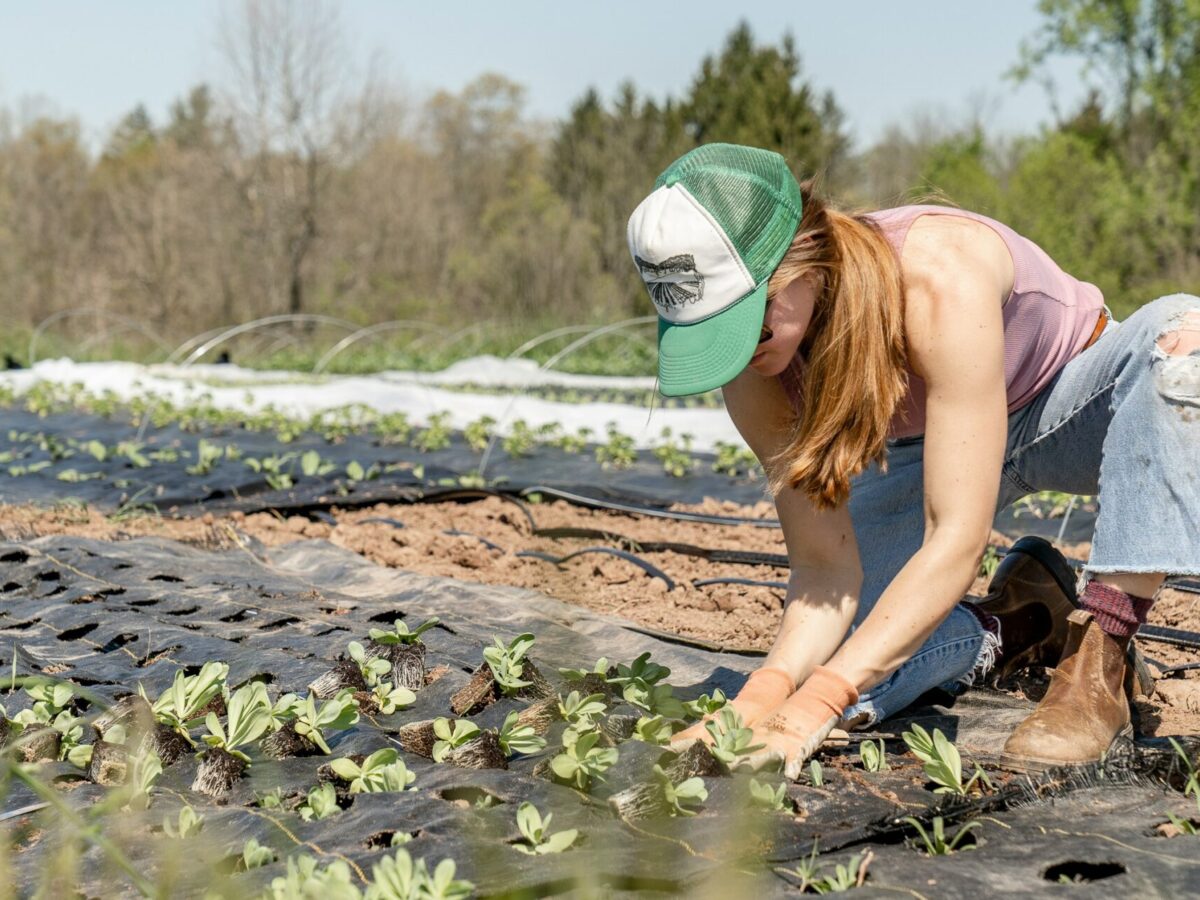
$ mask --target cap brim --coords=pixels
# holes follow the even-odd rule
[[[767,286],[765,282],[752,292],[718,314],[693,324],[673,324],[659,318],[658,356],[659,390],[665,396],[682,396],[700,393],[719,388],[735,378],[748,364],[758,344],[765,312]]]

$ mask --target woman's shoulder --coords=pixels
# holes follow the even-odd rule
[[[940,208],[937,214],[919,214],[911,220],[900,256],[901,268],[907,285],[918,283],[937,284],[962,265],[990,274],[1001,298],[1007,297],[1013,287],[1015,268],[1012,252],[1001,224],[981,215],[951,208]]]

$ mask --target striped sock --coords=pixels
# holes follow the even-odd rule
[[[1086,586],[1080,600],[1080,607],[1091,613],[1102,631],[1114,637],[1123,639],[1132,637],[1140,625],[1144,623],[1153,604],[1153,598],[1137,597],[1092,579]]]

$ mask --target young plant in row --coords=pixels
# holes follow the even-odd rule
[[[378,683],[382,677],[390,672],[392,663],[387,659],[379,655],[369,656],[363,645],[356,641],[351,641],[347,647],[347,653],[337,659],[331,669],[313,681],[308,687],[309,692],[321,700],[334,696],[345,688],[355,692],[365,692]]]
[[[578,829],[570,829],[552,833],[548,830],[554,814],[548,813],[543,817],[533,804],[527,801],[521,803],[517,809],[516,822],[524,842],[513,843],[513,847],[520,852],[530,855],[542,855],[560,853],[571,847],[578,837]]]
[[[773,811],[792,811],[792,804],[786,793],[787,786],[786,782],[780,782],[775,788],[752,777],[749,781],[748,786],[752,804],[757,807]]]
[[[202,832],[205,822],[204,817],[197,813],[192,806],[185,804],[178,812],[174,820],[170,816],[164,817],[162,824],[163,832],[173,839],[184,839],[196,836]]]
[[[585,696],[577,691],[571,691],[564,697],[560,696],[558,702],[559,715],[569,726],[581,731],[595,728],[607,711],[603,695],[599,693],[590,694]]]
[[[442,412],[431,415],[425,428],[418,431],[413,440],[412,446],[422,452],[431,452],[445,449],[450,446],[451,438],[451,431],[448,425],[450,413]]]
[[[480,733],[479,727],[474,723],[464,719],[460,719],[452,721],[444,717],[438,717],[433,724],[433,731],[437,738],[432,750],[432,759],[437,762],[443,762],[449,753],[475,739]]]
[[[496,423],[496,419],[486,414],[467,424],[463,431],[464,438],[470,448],[477,453],[482,453],[486,448],[488,443],[492,436],[492,430]]]
[[[244,845],[237,866],[237,871],[251,871],[268,865],[276,861],[277,857],[274,851],[270,848],[260,844],[253,838],[249,838]]]
[[[208,749],[200,754],[200,763],[191,789],[212,796],[218,796],[227,792],[242,775],[250,763],[250,758],[241,748],[251,745],[270,729],[272,705],[262,682],[251,682],[234,691],[227,699],[226,725],[222,724],[216,713],[208,712],[205,721],[208,733],[202,737]]]
[[[439,624],[439,618],[432,617],[411,630],[402,618],[395,618],[390,629],[370,628],[369,633],[368,653],[387,659],[392,665],[391,673],[393,684],[415,692],[424,687],[426,646],[421,636]]]
[[[604,781],[603,775],[615,765],[619,757],[617,748],[600,746],[601,734],[598,730],[577,731],[573,728],[566,728],[563,733],[562,740],[563,750],[550,761],[550,769],[557,778],[586,792],[594,781]]]
[[[499,745],[505,756],[510,757],[519,754],[530,754],[539,752],[546,747],[546,740],[536,732],[533,726],[520,724],[520,713],[515,711],[508,713],[497,735]]]
[[[699,720],[716,713],[727,705],[728,699],[725,693],[719,688],[714,690],[712,695],[704,694],[692,701],[684,701],[682,705],[685,716],[688,720]]]
[[[359,721],[359,709],[352,692],[346,688],[332,698],[319,704],[311,693],[293,707],[294,717],[281,728],[268,736],[262,743],[263,753],[274,758],[282,758],[315,755],[319,753],[327,755],[332,753],[324,735],[328,731],[346,730]]]
[[[741,716],[732,706],[723,708],[704,725],[712,739],[709,749],[713,757],[727,769],[734,765],[739,758],[761,749],[765,745],[753,743],[753,729],[743,726]]]
[[[337,793],[333,784],[326,782],[311,789],[307,794],[304,801],[297,807],[297,812],[303,821],[317,821],[325,819],[339,812],[341,808],[337,801]]]
[[[708,793],[702,778],[694,776],[675,783],[669,774],[659,765],[654,765],[653,775],[665,799],[669,816],[691,816],[696,814],[693,807],[698,806],[707,799]]]
[[[681,435],[678,444],[673,440],[671,429],[665,427],[662,432],[662,443],[653,449],[653,454],[661,463],[666,474],[672,477],[683,477],[690,474],[696,464],[691,454],[692,436],[687,434]]]
[[[544,698],[553,695],[550,686],[527,655],[535,640],[533,634],[523,633],[506,644],[499,638],[494,638],[494,645],[483,649],[484,662],[476,669],[467,685],[454,694],[451,699],[451,710],[457,715],[467,715],[483,708],[501,697]]]
[[[812,853],[807,859],[801,859],[794,870],[781,869],[776,870],[799,880],[797,887],[800,893],[814,893],[819,894],[842,893],[862,886],[866,880],[869,865],[873,858],[871,850],[865,850],[851,857],[846,864],[836,864],[831,874],[826,872],[826,866],[818,861],[818,844],[814,841]]]
[[[365,900],[466,900],[475,895],[475,885],[469,881],[456,879],[457,866],[452,859],[443,859],[430,873],[424,859],[413,860],[406,850],[400,848],[393,857],[385,857],[373,866],[371,883],[366,889]],[[294,896],[323,896],[319,894],[298,895]]]
[[[604,468],[626,469],[632,466],[637,460],[637,453],[633,438],[620,432],[614,423],[609,423],[607,430],[607,441],[603,444],[597,445],[595,452],[595,459]]]
[[[204,720],[211,704],[220,697],[229,671],[228,664],[211,661],[204,664],[197,674],[188,676],[178,669],[171,686],[152,704],[152,712],[159,724],[154,735],[154,747],[165,765],[170,765],[184,752],[195,745],[189,734],[190,729]],[[139,692],[143,699],[147,696],[139,684]]]
[[[330,763],[331,768],[338,777],[350,784],[349,790],[351,794],[363,793],[404,792],[415,779],[415,774],[409,771],[394,748],[384,748],[369,755],[360,764],[349,758],[336,759]]]
[[[860,760],[865,770],[872,773],[876,773],[890,769],[887,759],[884,742],[881,738],[879,741],[865,740],[859,744],[859,754]]]
[[[915,841],[911,842],[911,846],[919,846],[927,856],[940,856],[953,854],[962,843],[981,824],[976,821],[966,822],[952,837],[947,838],[944,821],[941,816],[934,817],[928,830],[915,817],[909,816],[902,820],[914,828],[919,838],[919,844]],[[975,844],[969,844],[962,849],[974,849]]]
[[[311,897],[323,900],[361,900],[362,895],[355,883],[350,867],[345,861],[336,860],[323,867],[311,856],[288,857],[286,864],[286,874],[272,879],[267,897],[273,900],[306,900]]]
[[[901,735],[907,746],[922,763],[926,776],[937,785],[934,793],[950,793],[965,797],[981,782],[990,788],[992,784],[978,764],[971,778],[964,783],[961,757],[957,749],[940,730],[935,728],[931,736],[921,725],[914,724],[911,730]]]

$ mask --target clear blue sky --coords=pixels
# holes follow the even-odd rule
[[[538,0],[423,2],[343,0],[340,14],[353,52],[361,62],[377,50],[390,75],[417,97],[439,88],[457,89],[483,71],[497,71],[527,86],[529,113],[544,118],[559,118],[589,85],[609,96],[625,78],[658,98],[683,92],[705,54],[716,50],[740,18],[748,19],[759,41],[777,41],[788,29],[794,34],[807,76],[820,88],[834,91],[860,149],[887,126],[923,109],[965,119],[972,98],[987,97],[985,123],[1006,133],[1030,131],[1051,119],[1049,99],[1038,85],[1015,86],[1002,75],[1016,58],[1019,42],[1039,25],[1035,0],[919,0],[915,2],[814,3],[797,0],[740,4],[702,0],[688,4],[621,0],[587,3]],[[198,81],[220,81],[223,63],[214,43],[223,0],[41,0],[34,2],[11,0],[0,5],[0,106],[12,109],[45,101],[59,114],[79,116],[94,143],[134,105],[142,102],[159,121],[172,101]],[[1060,103],[1069,108],[1083,95],[1073,63],[1056,66]]]

